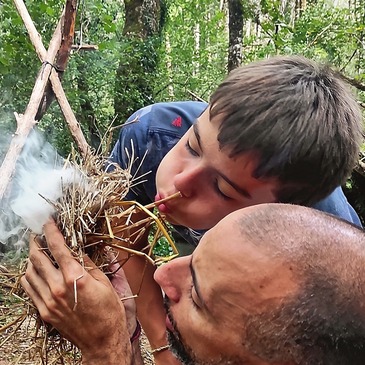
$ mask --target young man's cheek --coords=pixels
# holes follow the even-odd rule
[[[162,160],[162,161],[159,166],[156,175],[156,188],[159,193],[161,189],[164,190],[169,189],[169,188],[172,184],[174,173],[174,166],[170,158],[166,158],[167,156]]]
[[[162,179],[166,182],[168,181],[172,183],[174,179],[175,176],[182,170],[183,170],[183,162],[181,158],[181,154],[177,153],[176,154],[174,150],[171,150],[164,158],[161,162],[157,170],[157,177]]]

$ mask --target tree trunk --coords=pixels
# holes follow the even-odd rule
[[[228,72],[240,66],[242,61],[242,53],[243,31],[243,8],[241,0],[228,0],[229,14],[229,43],[228,66]]]
[[[297,18],[299,18],[304,10],[305,10],[307,5],[307,1],[305,0],[296,0],[296,6],[295,4]]]
[[[89,96],[89,92],[90,90],[88,80],[88,74],[84,72],[87,67],[86,62],[82,56],[77,61],[77,69],[78,71],[76,77],[77,87],[79,91],[79,94],[84,96],[80,100],[80,106],[79,111],[77,114],[77,119],[82,126],[86,129],[87,127],[87,138],[91,146],[95,151],[99,151],[102,136],[101,136],[99,131],[95,113],[92,103]]]
[[[153,87],[153,83],[156,77],[155,73],[158,61],[158,55],[157,51],[161,41],[160,37],[162,25],[163,13],[160,0],[127,0],[125,3],[125,18],[126,20],[122,34],[121,44],[124,51],[121,54],[116,76],[115,93],[114,105],[117,116],[117,123],[124,120],[133,112],[141,107],[154,101]]]

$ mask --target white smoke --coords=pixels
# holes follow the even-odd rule
[[[72,184],[77,178],[75,170],[69,168],[67,169],[55,169],[32,171],[23,170],[21,176],[21,180],[19,181],[20,193],[11,203],[11,210],[17,215],[22,218],[23,223],[33,232],[41,235],[43,226],[47,219],[55,213],[55,207],[49,202],[56,202],[62,195],[62,186]]]
[[[16,172],[11,184],[9,197],[1,202],[0,231],[0,242],[5,243],[10,241],[18,245],[25,233],[30,230],[37,234],[41,234],[43,226],[49,218],[56,211],[52,203],[61,197],[64,185],[82,181],[82,177],[79,172],[72,168],[65,169],[63,160],[49,143],[45,141],[42,135],[37,131],[33,131],[27,139],[26,144],[16,165]]]

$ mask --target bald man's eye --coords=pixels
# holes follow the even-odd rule
[[[194,301],[193,294],[194,287],[192,284],[191,289],[189,293],[189,298],[193,305],[195,309],[200,309],[200,308],[196,302]]]

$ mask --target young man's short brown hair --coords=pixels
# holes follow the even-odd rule
[[[343,184],[349,176],[357,160],[362,133],[362,118],[359,106],[339,73],[324,65],[320,65],[303,57],[294,56],[275,57],[241,67],[231,72],[211,97],[210,115],[211,119],[218,117],[222,119],[218,136],[218,140],[222,149],[226,149],[232,157],[245,152],[254,152],[260,159],[253,176],[259,179],[277,178],[282,187],[276,194],[279,202],[288,202],[306,205],[310,205],[322,199],[338,186]]]

